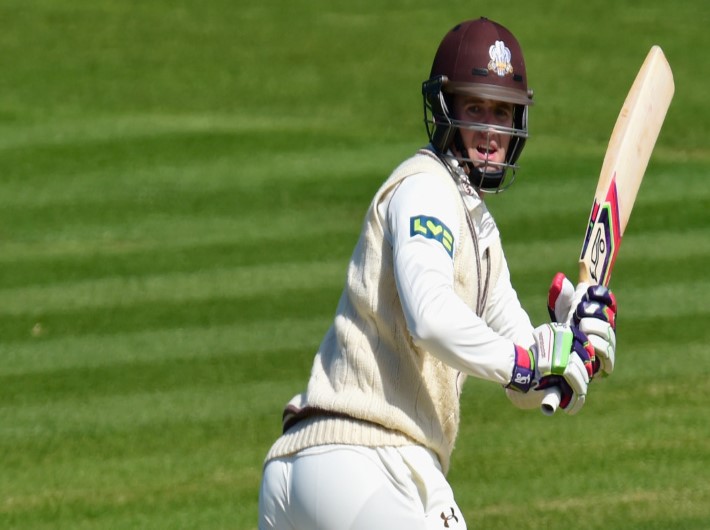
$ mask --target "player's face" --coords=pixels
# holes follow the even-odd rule
[[[512,127],[513,123],[513,104],[499,101],[484,99],[478,97],[457,95],[454,99],[454,115],[460,120],[479,124]],[[505,161],[507,151],[511,136],[493,130],[487,131],[472,130],[461,128],[459,130],[468,156],[478,168],[484,166],[486,162],[501,163]]]

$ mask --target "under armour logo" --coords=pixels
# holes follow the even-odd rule
[[[444,526],[445,528],[449,528],[449,521],[453,520],[457,523],[459,522],[458,518],[455,514],[454,507],[450,508],[451,512],[451,515],[446,515],[444,511],[440,515],[441,518],[444,522]]]

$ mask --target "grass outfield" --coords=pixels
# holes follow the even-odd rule
[[[508,25],[522,42],[536,102],[519,180],[511,190],[488,201],[500,225],[516,289],[535,322],[542,322],[548,282],[558,269],[573,275],[584,226],[609,134],[629,86],[651,43],[663,46],[675,72],[676,95],[641,189],[611,284],[619,297],[618,366],[613,378],[596,384],[582,415],[548,417],[514,409],[495,385],[470,379],[463,395],[461,432],[449,477],[471,529],[706,529],[710,524],[710,325],[710,244],[710,114],[707,103],[708,9],[704,0],[677,3],[556,0],[542,9],[517,1],[477,7],[469,2],[373,1],[247,2],[180,0],[5,0],[0,11],[0,528],[11,530],[255,529],[262,458],[278,433],[281,405],[305,385],[314,352],[333,315],[348,259],[371,195],[396,164],[424,142],[419,89],[439,40],[455,21],[485,14]]]

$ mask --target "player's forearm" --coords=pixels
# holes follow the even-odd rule
[[[410,333],[415,343],[451,366],[469,375],[507,385],[510,379],[514,362],[514,347],[512,341],[494,332],[468,307],[454,291],[447,271],[421,265],[421,261],[407,258],[397,276],[402,305]],[[403,252],[414,251],[414,247]]]
[[[495,332],[513,341],[517,344],[528,347],[533,343],[533,326],[527,313],[521,305],[516,292],[511,284],[507,265],[505,261],[497,283],[491,287],[485,317],[488,324]]]
[[[514,348],[512,341],[501,337],[489,330],[483,333],[474,326],[462,325],[450,321],[437,328],[428,327],[428,333],[412,337],[415,343],[450,366],[468,375],[506,385],[510,380],[513,366]]]

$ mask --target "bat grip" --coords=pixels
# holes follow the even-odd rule
[[[561,393],[558,387],[556,386],[545,389],[545,394],[541,403],[540,409],[543,414],[547,416],[552,416],[556,411],[559,406],[561,399]]]

